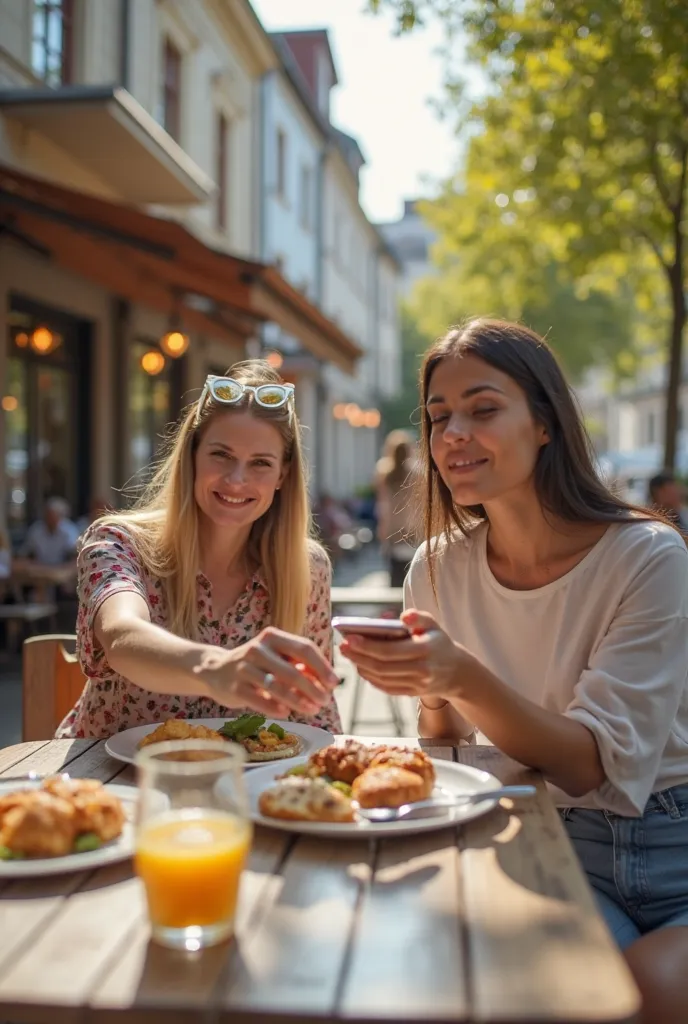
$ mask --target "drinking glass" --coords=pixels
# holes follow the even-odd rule
[[[194,950],[219,943],[232,935],[241,873],[251,845],[252,832],[243,772],[246,754],[241,746],[213,740],[182,740],[152,744],[139,751],[136,758],[139,792],[136,835],[135,868],[144,885],[154,940],[171,948]]]

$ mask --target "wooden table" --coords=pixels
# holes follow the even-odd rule
[[[460,828],[382,842],[351,842],[288,837],[285,833],[259,828],[242,886],[236,941],[199,953],[172,952],[150,943],[142,890],[129,861],[93,872],[0,884],[0,1019],[33,1024],[122,1020],[129,1024],[222,1024],[242,1020],[295,1024],[299,1021],[499,1022],[503,1024],[633,1021],[638,1004],[633,982],[599,915],[543,782],[491,748],[429,747],[432,756],[469,762],[492,771],[505,782],[529,778],[538,784],[538,797],[515,806],[505,803],[481,819]],[[132,770],[108,757],[101,741],[31,742],[0,750],[0,777],[28,771],[52,772],[65,767],[74,775],[132,783]]]

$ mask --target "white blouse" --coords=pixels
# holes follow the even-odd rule
[[[506,588],[494,578],[486,558],[487,523],[479,525],[467,539],[458,533],[448,545],[442,540],[436,562],[436,599],[429,581],[426,544],[418,550],[405,584],[405,607],[428,611],[454,640],[461,643],[501,680],[540,706],[575,719],[591,729],[597,741],[607,781],[579,800],[554,790],[557,803],[607,809],[626,816],[640,816],[651,793],[688,781],[688,552],[680,534],[663,524],[640,520],[611,526],[581,562],[561,578],[536,590],[518,591]]]

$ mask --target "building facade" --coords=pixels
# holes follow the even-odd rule
[[[220,372],[246,353],[260,351],[265,327],[295,337],[306,358],[338,364],[346,374],[354,371],[360,346],[322,313],[316,301],[317,268],[305,258],[310,284],[301,288],[301,265],[289,279],[276,261],[262,262],[262,166],[264,82],[280,67],[280,57],[246,0],[122,0],[0,0],[0,331],[1,446],[7,470],[0,485],[0,503],[14,537],[18,540],[50,494],[66,497],[76,517],[95,499],[121,504],[121,487],[143,477],[157,453],[167,424],[198,394],[207,372]]]
[[[396,393],[400,385],[401,358],[398,316],[398,262],[375,226],[368,220],[359,200],[360,174],[365,162],[357,141],[331,124],[330,93],[339,81],[326,29],[281,33],[273,38],[283,64],[278,74],[268,77],[264,148],[266,197],[263,258],[277,263],[294,285],[313,297],[326,316],[357,344],[362,354],[352,375],[333,363],[304,353],[297,340],[274,332],[265,340],[283,356],[285,372],[297,379],[313,475],[313,494],[346,498],[370,486],[380,446],[380,400]],[[311,221],[310,202],[315,204]]]

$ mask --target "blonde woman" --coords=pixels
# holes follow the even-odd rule
[[[233,366],[226,377],[208,377],[198,404],[185,411],[167,456],[135,511],[104,515],[85,533],[78,560],[77,652],[88,682],[79,701],[58,729],[58,737],[106,737],[123,729],[166,719],[232,716],[248,709],[341,731],[332,689],[338,681],[331,667],[330,566],[324,551],[308,537],[310,521],[299,425],[294,409],[294,389],[263,361],[246,361]]]

